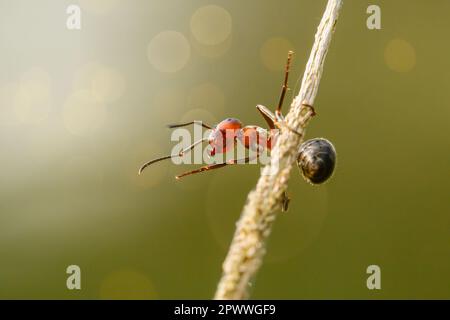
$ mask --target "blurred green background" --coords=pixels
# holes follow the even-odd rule
[[[221,273],[221,266],[247,193],[253,188],[260,173],[257,165],[232,167],[175,181],[174,174],[196,167],[159,163],[137,178],[136,171],[145,160],[168,153],[174,145],[165,124],[196,119],[213,124],[230,115],[247,124],[265,125],[254,106],[259,103],[274,109],[279,93],[287,49],[296,51],[290,85],[294,88],[304,69],[326,1],[237,1],[76,0],[50,1],[0,0],[0,150],[0,298],[108,299],[113,298],[212,298]],[[450,298],[449,121],[450,84],[449,1],[398,1],[345,1],[328,56],[315,105],[318,115],[310,124],[306,138],[321,136],[332,140],[338,150],[338,165],[332,181],[320,187],[309,186],[295,171],[288,188],[292,199],[290,210],[277,219],[265,261],[253,286],[252,298],[302,299],[307,298]],[[82,291],[69,291],[66,287],[66,266],[78,264],[82,271]],[[382,267],[381,291],[366,289],[366,268],[373,263]],[[382,30],[368,30],[366,9],[371,3],[381,6]],[[81,30],[66,29],[67,8],[71,3],[81,6]]]

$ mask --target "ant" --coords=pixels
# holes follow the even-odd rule
[[[263,149],[271,150],[276,143],[279,133],[279,129],[285,128],[299,135],[301,135],[286,123],[281,111],[282,107],[288,87],[288,80],[293,51],[289,51],[285,68],[284,80],[282,86],[280,97],[274,114],[266,107],[262,105],[256,105],[257,109],[267,123],[269,130],[253,125],[243,126],[241,122],[235,118],[228,118],[222,121],[215,126],[211,126],[199,121],[193,121],[185,123],[168,125],[169,128],[177,128],[195,124],[199,124],[203,127],[212,130],[208,137],[197,141],[182,150],[177,154],[169,155],[154,159],[142,165],[138,173],[140,176],[144,169],[153,164],[160,161],[177,157],[181,157],[203,142],[207,141],[212,148],[208,151],[210,156],[220,153],[225,153],[236,145],[238,139],[246,149],[252,150],[256,151],[256,158]],[[176,176],[177,181],[183,177],[199,173],[205,171],[217,169],[230,165],[241,163],[248,163],[255,158],[249,157],[241,159],[234,159],[221,163],[210,164],[191,171],[186,172]],[[285,192],[282,201],[282,206],[283,212],[287,210],[289,199]],[[312,111],[312,115],[315,115],[314,108],[306,103],[302,105],[308,108]]]
[[[235,118],[227,118],[215,126],[211,126],[199,121],[193,121],[185,123],[168,125],[169,128],[177,128],[195,124],[199,124],[203,127],[211,130],[209,137],[197,141],[179,152],[178,154],[170,155],[154,159],[142,165],[138,173],[139,175],[150,165],[160,161],[177,157],[181,157],[206,140],[211,147],[208,155],[213,156],[218,153],[224,153],[236,145],[236,140],[239,140],[247,149],[256,150],[258,153],[266,147],[270,151],[275,144],[278,134],[278,129],[285,127],[295,133],[300,135],[298,132],[288,126],[285,122],[281,111],[285,96],[288,89],[288,80],[293,51],[289,51],[285,69],[285,74],[280,97],[275,113],[273,113],[266,107],[262,105],[255,106],[267,123],[270,129],[269,130],[253,125],[243,126],[241,122]],[[233,159],[227,162],[208,165],[195,170],[186,172],[176,176],[176,179],[209,170],[217,169],[226,166],[241,163],[247,163],[252,160],[249,156],[243,159]],[[312,106],[305,104],[304,105],[312,110],[314,115],[314,110]]]

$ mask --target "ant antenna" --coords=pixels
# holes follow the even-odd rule
[[[150,166],[150,165],[160,161],[172,158],[177,156],[179,155],[170,155],[166,156],[151,160],[152,161],[147,162],[141,166],[138,172],[138,175],[140,175],[146,167]]]
[[[173,128],[177,128],[187,126],[192,124],[196,125],[200,125],[205,128],[208,129],[214,129],[211,126],[206,124],[201,121],[194,120],[189,122],[178,124],[170,124],[166,126],[171,129]]]
[[[141,166],[138,172],[138,176],[142,173],[144,169],[153,164],[160,161],[169,159],[177,157],[181,157],[185,154],[193,149],[199,144],[203,142],[208,140],[208,138],[204,138],[202,139],[197,141],[192,144],[179,152],[178,154],[170,155],[165,156],[151,160],[147,162]]]

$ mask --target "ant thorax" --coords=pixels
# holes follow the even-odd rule
[[[266,149],[270,149],[270,140],[268,131],[266,129],[256,126],[246,126],[240,130],[237,137],[244,147],[252,151],[256,151],[258,154]]]

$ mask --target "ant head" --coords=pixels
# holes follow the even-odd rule
[[[225,131],[226,130],[238,130],[242,128],[242,124],[238,119],[234,118],[227,118],[219,123],[216,127],[217,130]]]
[[[213,156],[217,153],[225,153],[229,149],[233,147],[237,136],[242,127],[242,123],[238,119],[232,118],[227,118],[219,123],[211,132],[209,139],[209,143],[212,148],[209,152],[210,156]]]

